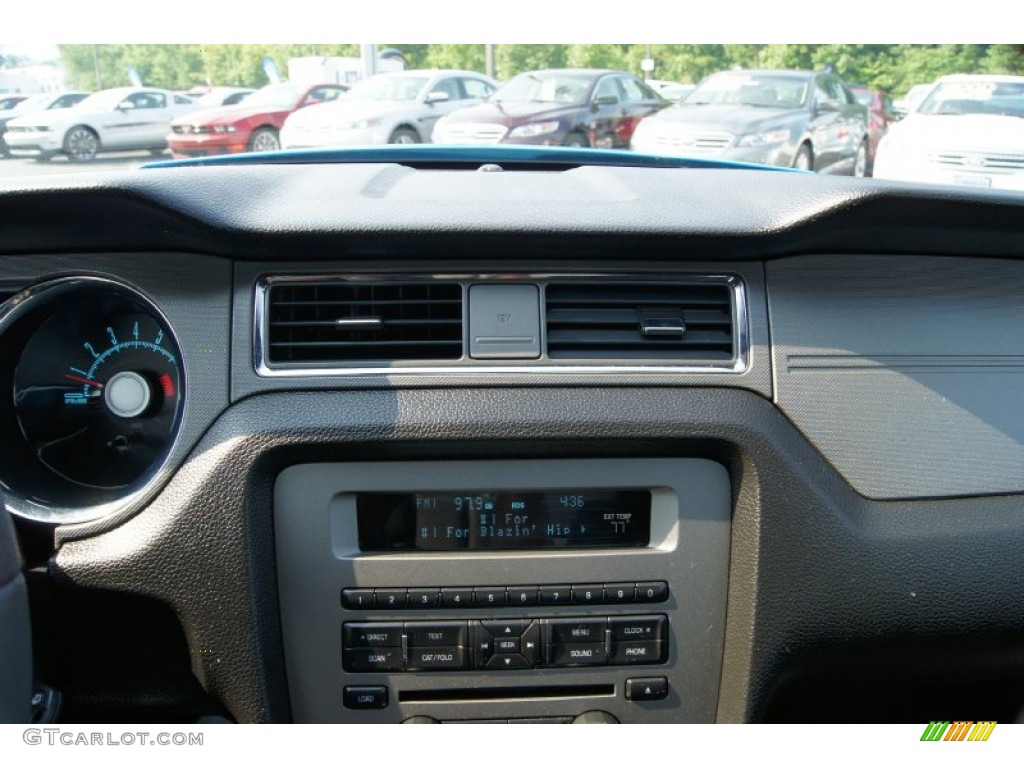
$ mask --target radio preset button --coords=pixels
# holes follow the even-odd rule
[[[440,589],[408,589],[408,608],[413,609],[427,609],[437,607],[440,602]]]
[[[542,586],[539,590],[539,604],[544,605],[570,605],[572,588],[570,585],[556,585],[554,586]]]
[[[371,589],[344,589],[341,594],[341,602],[343,607],[347,609],[358,610],[366,610],[374,608],[374,591]]]
[[[376,609],[389,610],[405,609],[407,604],[407,590],[403,589],[375,589],[375,605]]]
[[[537,604],[538,600],[538,586],[530,587],[509,587],[507,591],[507,603],[511,606],[532,606]]]
[[[636,585],[632,583],[616,583],[605,585],[605,596],[606,602],[610,604],[617,603],[629,603],[635,601],[636,591]]]
[[[441,607],[446,608],[470,608],[473,604],[473,590],[470,588],[443,588],[441,591]]]
[[[669,591],[667,583],[662,580],[657,582],[641,582],[636,584],[636,598],[638,602],[663,602],[667,600],[669,596]]]
[[[505,605],[506,597],[506,592],[504,587],[488,587],[486,588],[474,588],[474,605],[477,607],[497,607]]]
[[[401,647],[402,641],[402,623],[344,623],[343,628],[343,643],[346,648],[369,647]]]
[[[572,603],[577,605],[586,604],[598,604],[604,602],[604,586],[601,584],[591,584],[587,585],[574,585],[572,589]]]

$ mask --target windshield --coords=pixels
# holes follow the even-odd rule
[[[590,76],[556,73],[537,72],[524,74],[514,78],[491,96],[490,100],[494,102],[526,102],[568,104],[580,104],[585,101],[594,77]]]
[[[386,76],[384,77],[372,78],[353,87],[345,96],[345,100],[354,100],[412,101],[416,99],[430,78],[424,77],[398,77]]]
[[[297,87],[289,83],[279,83],[265,86],[245,98],[245,107],[266,107],[291,109],[298,101],[301,94]]]
[[[796,108],[802,106],[807,99],[809,80],[805,77],[728,72],[715,75],[702,82],[682,103],[689,105],[704,105],[713,104],[784,108]]]
[[[16,92],[37,99],[6,115],[14,117],[44,105],[46,94],[92,92],[79,109],[110,117],[96,126],[58,125],[43,140],[15,124],[4,140],[0,177],[50,175],[83,170],[129,170],[156,160],[192,160],[259,152],[405,145],[572,147],[619,152],[614,163],[634,163],[629,153],[783,168],[822,174],[1024,191],[1024,169],[1004,167],[1001,157],[1024,155],[1014,118],[1024,117],[1024,46],[1013,44],[909,44],[483,43],[58,43],[35,47],[0,43],[0,102]],[[513,34],[513,22],[570,37],[579,25],[553,23],[561,10],[552,4],[542,17],[524,13],[503,15],[494,34]],[[247,112],[275,114],[272,119],[212,127],[189,115],[199,109],[232,110],[241,99]],[[282,28],[301,19],[307,36],[311,25],[332,29],[318,14],[301,15],[289,3],[289,12],[272,22]],[[918,111],[942,117],[941,135],[912,136]],[[649,33],[672,28],[666,16],[638,12],[638,21]],[[390,12],[383,30],[351,32],[356,36],[379,36],[410,16]],[[442,14],[446,38],[455,23],[481,24],[475,16]],[[306,106],[336,102],[340,107],[307,113]],[[74,113],[61,113],[32,124],[54,124]],[[965,115],[1000,117],[1006,129],[993,120],[955,119]],[[745,15],[738,11],[726,27],[731,32]],[[353,101],[368,108],[352,111],[341,106]],[[400,104],[400,111],[376,108],[387,103]],[[186,93],[203,93],[201,100],[188,100]],[[117,109],[127,99],[138,109]],[[444,98],[428,99],[428,92],[444,93]],[[924,148],[933,140],[942,153]],[[417,39],[419,22],[406,39]]]
[[[982,80],[956,81],[940,83],[917,110],[919,114],[932,115],[950,115],[985,114],[1024,117],[1024,78],[1017,82],[1005,82],[994,80]]]

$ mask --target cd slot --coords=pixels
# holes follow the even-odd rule
[[[615,696],[615,685],[593,685],[560,685],[472,688],[423,689],[398,691],[398,700],[403,703],[468,701],[523,700],[581,698]]]

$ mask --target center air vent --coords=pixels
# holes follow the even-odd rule
[[[321,282],[289,282],[270,285],[267,307],[266,348],[269,363],[307,363],[315,366],[370,362],[456,360],[463,355],[463,305],[461,284],[455,282],[379,283],[325,281]]]
[[[736,358],[731,286],[723,282],[702,284],[606,283],[548,284],[546,293],[547,354],[552,360],[640,360],[681,362],[687,364],[723,364]]]

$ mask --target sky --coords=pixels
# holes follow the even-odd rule
[[[312,43],[390,41],[468,43],[590,42],[713,43],[994,43],[1001,27],[991,19],[1006,17],[1006,0],[930,0],[925,14],[919,2],[864,0],[855,4],[824,4],[817,0],[789,0],[782,6],[757,0],[730,0],[729,4],[688,3],[683,0],[645,0],[639,3],[599,3],[594,0],[518,0],[509,4],[482,3],[477,0],[387,0],[352,0],[331,4],[316,0],[294,0],[271,4],[272,13],[252,13],[253,3],[236,0],[177,0],[172,4],[150,0],[97,0],[84,15],[79,1],[50,0],[44,5],[6,2],[0,41],[15,52],[44,50],[55,43],[307,42]]]

